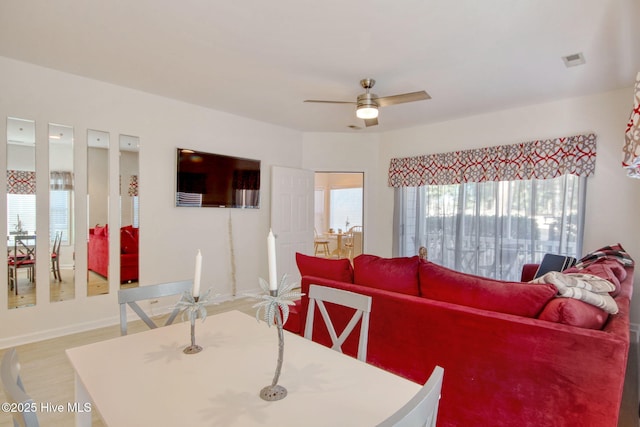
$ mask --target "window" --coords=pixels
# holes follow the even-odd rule
[[[585,186],[587,180],[570,174],[556,178],[544,180],[493,181],[488,182],[396,188],[396,231],[400,256],[416,255],[420,246],[427,247],[429,260],[458,271],[506,280],[519,280],[522,264],[540,262],[545,253],[554,253],[577,256],[581,253]]]
[[[363,172],[315,172],[314,199],[314,226],[318,234],[323,234],[330,230],[347,232],[352,226],[363,226],[363,196],[364,176]]]
[[[362,195],[362,188],[345,188],[341,189],[330,189],[330,227],[337,230],[339,229],[348,230],[354,226],[362,226],[362,208],[363,204]]]
[[[9,235],[16,234],[18,231],[30,234],[35,234],[36,230],[36,198],[35,194],[15,194],[7,193],[7,223]],[[13,244],[13,239],[10,238],[10,244]]]
[[[70,245],[72,240],[71,232],[72,228],[71,213],[73,210],[71,203],[72,198],[71,191],[67,190],[50,190],[50,208],[49,212],[50,230],[50,240],[53,241],[57,232],[62,232],[62,239],[61,244],[66,245]]]
[[[139,228],[139,195],[138,197],[137,195],[132,197],[132,199],[133,219],[132,224],[134,228]]]
[[[394,234],[393,253],[400,255],[416,255],[421,246],[427,247],[429,260],[459,271],[506,280],[518,280],[523,263],[540,262],[545,252],[578,257],[581,253],[585,205],[586,179],[594,173],[596,158],[596,134],[583,134],[549,139],[541,139],[515,144],[391,159],[389,169],[389,185],[395,188]]]

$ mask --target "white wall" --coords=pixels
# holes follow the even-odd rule
[[[460,150],[513,143],[593,132],[597,135],[597,155],[595,175],[588,180],[584,251],[588,252],[609,244],[621,243],[634,259],[640,262],[640,221],[638,217],[640,210],[640,181],[626,177],[621,165],[625,128],[633,103],[632,87],[627,89],[496,112],[414,128],[381,134],[380,164],[378,181],[386,179],[390,158]],[[391,256],[392,228],[392,218],[393,190],[382,183],[377,201],[379,245],[368,249],[383,256]],[[640,297],[632,301],[631,322],[640,324]],[[636,268],[635,280],[636,287],[640,286],[640,268]]]
[[[35,66],[0,57],[0,135],[6,134],[6,116],[36,120],[37,167],[46,174],[48,161],[47,122],[74,126],[77,214],[79,230],[86,229],[86,129],[106,130],[111,136],[110,169],[110,208],[112,213],[118,213],[118,134],[140,136],[140,193],[141,205],[140,280],[144,284],[192,278],[196,250],[201,249],[204,256],[202,286],[213,285],[215,294],[231,294],[229,224],[232,228],[234,251],[237,257],[237,294],[256,288],[258,276],[267,277],[265,237],[270,223],[270,169],[272,165],[303,168],[318,171],[345,171],[364,172],[365,252],[391,256],[393,192],[387,185],[387,170],[390,158],[512,143],[593,131],[598,135],[598,156],[595,176],[589,180],[585,251],[620,241],[634,258],[640,259],[640,223],[633,214],[640,211],[640,182],[625,177],[620,167],[624,128],[631,108],[631,89],[519,108],[393,132],[302,133],[176,101]],[[262,183],[261,206],[260,210],[174,208],[175,149],[179,146],[262,160]],[[48,286],[37,286],[37,303],[35,307],[7,310],[6,292],[0,292],[0,347],[117,322],[117,283],[112,281],[110,295],[86,298],[86,277],[78,273],[75,300],[49,304]],[[76,256],[78,272],[86,270],[86,246],[78,243]],[[38,203],[38,229],[46,229],[48,203]],[[48,265],[39,262],[37,274],[39,283],[47,283]],[[47,200],[48,188],[46,180],[39,180],[37,191],[40,200]],[[632,322],[639,323],[640,298],[633,303]],[[48,245],[38,245],[38,258],[48,257]],[[6,167],[6,149],[0,150],[0,167]],[[0,198],[0,212],[6,212],[6,198]],[[0,235],[6,231],[6,219],[0,219]],[[78,242],[86,241],[86,230],[78,236]],[[0,173],[0,186],[6,185],[6,177]],[[6,265],[0,265],[0,274],[6,275]],[[111,276],[118,272],[112,263]]]
[[[258,276],[267,277],[266,239],[270,221],[270,170],[272,165],[300,167],[302,163],[302,136],[299,132],[68,74],[0,57],[0,135],[6,135],[6,116],[36,120],[36,167],[46,176],[48,160],[47,133],[48,122],[74,126],[77,215],[79,230],[76,251],[77,271],[86,271],[86,239],[86,220],[87,129],[95,129],[110,132],[110,202],[111,218],[118,218],[118,134],[134,135],[140,137],[140,283],[145,284],[187,279],[193,276],[195,255],[198,248],[203,254],[202,285],[214,287],[214,293],[227,297],[231,292],[229,224],[233,226],[233,243],[237,260],[237,295],[257,288]],[[261,209],[175,208],[175,149],[179,146],[199,150],[259,159],[262,163]],[[0,348],[24,342],[117,322],[118,310],[116,294],[117,280],[111,280],[109,295],[86,297],[86,276],[77,273],[75,300],[49,303],[48,266],[46,262],[37,265],[37,282],[44,285],[37,286],[37,305],[33,307],[7,310],[7,291],[0,292]],[[48,219],[48,180],[39,180],[38,185],[38,229],[45,230]],[[39,243],[37,257],[48,259],[48,245]],[[0,168],[6,168],[5,143],[0,143]],[[3,213],[0,220],[0,235],[6,232],[6,219]],[[6,197],[0,200],[0,212],[6,212]],[[117,277],[116,264],[111,263],[110,277]],[[0,174],[0,186],[6,186],[5,174]],[[111,260],[117,255],[117,247],[112,245]],[[0,272],[6,278],[6,265],[1,265]]]
[[[379,241],[377,228],[371,228],[378,223],[378,196],[379,188],[385,184],[379,181],[380,176],[378,172],[379,156],[379,134],[350,132],[348,133],[305,133],[303,137],[303,168],[319,172],[364,172],[364,195],[363,199],[364,209],[364,251],[374,253],[378,252],[381,245]]]

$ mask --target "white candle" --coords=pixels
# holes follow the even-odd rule
[[[202,260],[202,256],[200,250],[198,250],[198,252],[196,256],[195,267],[195,271],[193,287],[193,296],[195,297],[199,297],[200,291],[201,270]]]
[[[269,234],[267,240],[268,257],[269,277],[269,290],[277,290],[277,281],[276,260],[276,256],[275,237],[270,228]]]

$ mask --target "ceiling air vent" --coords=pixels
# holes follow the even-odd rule
[[[584,64],[585,62],[584,56],[581,52],[562,57],[566,67],[571,67]]]

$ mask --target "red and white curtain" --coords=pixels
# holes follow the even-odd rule
[[[73,190],[74,186],[74,176],[72,172],[66,171],[50,171],[50,190]]]
[[[634,106],[627,125],[625,133],[625,143],[623,149],[623,159],[622,164],[623,168],[627,169],[627,173],[629,177],[640,178],[640,71],[636,77],[634,96]]]
[[[594,173],[596,156],[596,134],[585,134],[499,146],[419,156],[391,159],[388,182],[390,187],[415,187],[427,185],[446,185],[473,182],[506,181],[555,178],[566,174],[588,177]]]
[[[14,170],[7,170],[7,193],[12,194],[36,194],[36,174],[34,171]]]

